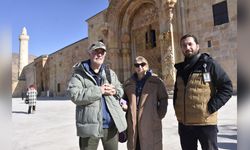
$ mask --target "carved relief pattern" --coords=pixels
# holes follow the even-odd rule
[[[123,81],[124,81],[129,78],[131,74],[130,69],[131,65],[130,60],[129,49],[124,48],[122,51],[123,65]]]
[[[133,21],[132,26],[132,30],[135,29],[143,27],[146,25],[152,24],[153,22],[157,21],[158,17],[159,18],[158,14],[157,9],[156,7],[150,4],[144,4],[139,10],[136,14]]]
[[[134,45],[135,51],[137,56],[140,55],[145,57],[148,61],[151,69],[160,76],[161,76],[162,72],[161,67],[161,53],[159,41],[157,43],[157,47],[151,48],[146,49],[145,37],[145,33],[147,29],[147,27],[145,27],[140,29],[134,30],[134,31],[132,35],[134,40]]]
[[[163,59],[163,63],[162,61],[164,68],[163,66],[163,70],[162,70],[165,83],[167,83],[168,90],[173,90],[175,78],[175,74],[174,65],[175,64],[174,59],[174,51],[171,46],[171,36],[170,32],[163,32],[159,37],[161,41],[162,47],[165,48],[162,53]]]
[[[161,60],[161,55],[160,44],[158,36],[157,36],[159,32],[159,28],[158,15],[156,7],[151,4],[145,4],[141,6],[139,10],[135,15],[133,19],[132,26],[132,32],[131,43],[134,44],[134,50],[136,54],[136,56],[140,55],[145,57],[148,60],[150,68],[161,77],[162,75],[162,70],[161,65],[162,67]],[[156,47],[150,48],[146,46],[145,35],[149,30],[149,25],[151,26],[150,28],[155,30],[156,32]]]

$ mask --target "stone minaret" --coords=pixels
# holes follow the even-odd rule
[[[20,44],[19,51],[19,61],[18,72],[18,76],[19,78],[21,74],[23,69],[27,64],[28,66],[28,44],[29,36],[27,35],[27,31],[25,27],[23,27],[21,35],[19,37]]]

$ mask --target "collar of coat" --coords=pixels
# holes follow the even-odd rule
[[[90,68],[91,64],[90,58],[89,60],[85,61],[82,62],[83,67],[84,67],[89,74],[93,76],[94,75],[99,76],[104,69],[104,64],[102,64],[100,69],[98,73],[95,73],[91,67]]]
[[[146,75],[140,80],[139,81],[137,73],[135,73],[132,75],[132,79],[136,81],[136,82],[141,81],[145,81],[148,77],[152,76],[152,70],[148,70],[146,73]]]

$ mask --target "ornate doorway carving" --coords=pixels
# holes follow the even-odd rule
[[[131,35],[131,55],[132,59],[131,60],[133,61],[135,57],[139,55],[143,56],[148,60],[150,67],[153,71],[155,73],[162,77],[161,56],[160,44],[159,39],[159,20],[158,11],[156,7],[152,4],[148,3],[146,3],[142,5],[141,6],[135,14],[133,18],[132,18],[130,31]]]

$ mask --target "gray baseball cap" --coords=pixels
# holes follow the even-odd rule
[[[94,42],[91,46],[90,45],[89,51],[93,51],[97,49],[102,49],[106,51],[106,47],[104,43],[99,41]]]

